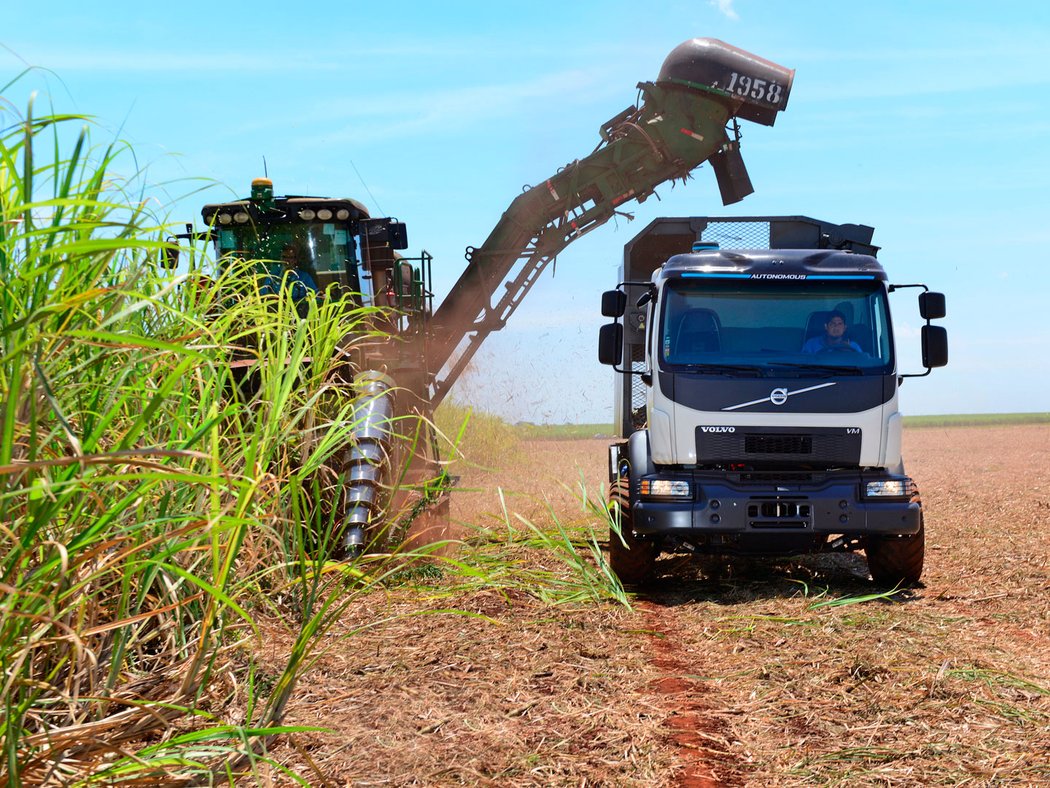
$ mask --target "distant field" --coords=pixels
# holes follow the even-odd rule
[[[904,417],[904,425],[908,427],[918,427],[989,426],[1004,426],[1009,425],[1050,423],[1050,413],[1014,413],[1010,414],[987,414],[920,416]]]
[[[912,428],[979,426],[1000,426],[1022,424],[1035,424],[1050,423],[1050,413],[1012,413],[1010,414],[968,414],[921,416],[909,416],[904,418],[904,426]],[[614,436],[613,424],[568,424],[556,425],[516,424],[513,429],[521,439],[534,440],[570,440]]]
[[[518,423],[513,428],[521,439],[532,440],[574,440],[598,437],[614,437],[614,430],[612,424],[573,424],[551,425],[528,424]]]

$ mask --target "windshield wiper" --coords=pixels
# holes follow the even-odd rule
[[[817,371],[826,372],[830,374],[855,375],[859,375],[863,374],[862,368],[855,366],[846,366],[790,362],[769,362],[768,366],[787,367],[810,371]]]
[[[763,368],[758,365],[730,364],[718,364],[690,363],[675,365],[688,368],[689,370],[713,374],[733,375],[743,373],[749,373],[756,377],[762,376]]]

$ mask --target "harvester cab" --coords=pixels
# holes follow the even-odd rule
[[[429,256],[423,253],[415,265],[397,252],[408,247],[406,225],[389,218],[372,218],[365,206],[355,200],[299,196],[275,197],[271,180],[259,177],[252,182],[250,198],[203,206],[202,215],[219,260],[242,259],[259,261],[260,274],[278,273],[283,268],[293,272],[303,284],[320,293],[350,296],[355,304],[395,307],[407,313],[420,313],[428,303]]]

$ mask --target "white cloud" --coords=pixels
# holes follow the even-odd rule
[[[342,117],[348,123],[342,128],[326,132],[322,139],[328,144],[351,141],[358,145],[378,139],[406,136],[423,132],[441,133],[474,124],[482,115],[489,124],[494,119],[521,112],[523,102],[564,97],[567,84],[577,91],[585,90],[592,96],[599,93],[603,86],[596,71],[576,71],[544,74],[534,80],[411,93],[402,92],[364,102],[350,100],[326,101],[316,108],[316,117],[331,121]],[[315,145],[319,140],[307,138],[302,144]],[[308,125],[311,116],[303,114],[299,119]]]
[[[181,52],[177,51],[161,53],[154,51],[78,50],[69,48],[47,49],[36,47],[23,47],[16,51],[9,50],[10,56],[22,62],[63,74],[81,72],[143,72],[183,74],[198,72],[248,71],[253,73],[281,71],[299,67],[315,70],[335,70],[341,65],[334,62],[323,63],[308,53],[293,58],[290,64],[287,59],[279,60],[264,52]]]
[[[735,21],[739,21],[739,15],[733,7],[734,0],[709,0],[711,6],[715,7],[718,11],[728,18]]]
[[[370,66],[389,72],[396,63],[402,68],[436,68],[435,60],[441,64],[469,60],[474,62],[506,58],[506,49],[485,39],[468,36],[439,42],[419,37],[398,42],[355,47],[350,50],[331,46],[289,46],[277,55],[268,49],[230,50],[174,48],[163,50],[125,47],[118,48],[61,46],[28,40],[0,42],[0,63],[20,67],[32,66],[62,73],[80,72],[123,73],[169,73],[179,76],[201,72],[296,73],[340,72]],[[579,45],[575,51],[576,57],[583,60],[610,60],[621,54],[617,44],[597,42]],[[518,57],[527,55],[535,59],[552,58],[564,59],[564,52],[557,46],[540,42],[528,42],[515,50]],[[650,47],[654,59],[660,55],[656,47]]]

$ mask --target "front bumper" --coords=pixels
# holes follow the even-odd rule
[[[676,501],[641,499],[635,495],[633,508],[633,531],[644,535],[693,538],[705,535],[747,535],[748,541],[761,541],[765,534],[772,543],[787,535],[821,537],[834,534],[855,537],[874,535],[912,535],[920,530],[921,505],[916,498],[865,499],[861,493],[867,483],[893,477],[859,473],[833,476],[811,483],[762,483],[729,481],[724,477],[707,477],[698,474],[690,477],[693,493],[691,499]]]

